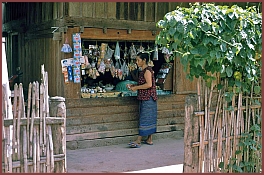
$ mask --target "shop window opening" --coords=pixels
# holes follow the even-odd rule
[[[129,96],[136,96],[137,92],[131,92],[126,88],[126,84],[136,84],[139,69],[136,64],[136,54],[140,52],[148,52],[150,60],[152,60],[153,64],[154,75],[156,80],[157,90],[157,95],[166,95],[172,93],[173,66],[173,62],[169,61],[166,61],[166,54],[161,50],[156,48],[154,41],[97,41],[83,39],[81,44],[82,50],[83,62],[80,69],[81,79],[81,90],[82,98],[87,98]]]

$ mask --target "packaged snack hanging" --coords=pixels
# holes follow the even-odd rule
[[[159,46],[155,45],[153,57],[154,58],[152,59],[157,61],[158,59],[158,47]]]
[[[114,56],[116,60],[119,60],[120,58],[120,50],[119,43],[118,40],[116,44]]]
[[[129,50],[131,60],[132,59],[136,59],[137,52],[135,47],[133,43],[132,44],[132,45]]]
[[[112,50],[109,46],[107,46],[106,55],[105,53],[104,59],[112,59],[112,57],[114,52],[113,48]]]
[[[72,52],[72,49],[68,43],[68,38],[66,38],[65,43],[64,42],[62,49],[61,47],[61,51],[65,53],[69,53]]]

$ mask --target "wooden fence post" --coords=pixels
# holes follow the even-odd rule
[[[57,172],[61,173],[62,172],[67,172],[67,169],[66,164],[67,166],[66,159],[66,111],[65,98],[55,96],[57,97],[51,97],[49,100],[49,107],[50,117],[57,117],[62,118],[64,119],[64,123],[60,126],[51,126],[52,134],[56,133],[55,134],[56,137],[52,137],[57,139],[53,141],[54,148],[54,154],[58,155],[62,155],[65,157],[63,158],[62,158],[60,162],[59,162],[55,165],[54,170],[55,174]]]
[[[184,155],[183,172],[186,173],[198,173],[199,162],[198,159],[198,151],[199,153],[198,147],[192,147],[192,143],[197,142],[199,139],[199,132],[198,117],[194,115],[194,111],[198,110],[197,104],[198,106],[198,96],[195,94],[190,94],[190,95],[186,97],[185,104],[185,120],[184,139]]]

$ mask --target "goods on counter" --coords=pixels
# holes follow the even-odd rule
[[[124,81],[122,81],[117,84],[115,88],[117,91],[129,91],[126,86],[128,84],[137,84],[137,82],[136,81],[126,80]]]

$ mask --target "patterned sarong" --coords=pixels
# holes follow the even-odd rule
[[[150,100],[144,101],[146,100],[140,100],[139,103],[139,135],[141,136],[145,136],[150,135],[156,132],[157,126],[157,101],[154,101],[151,96]]]

